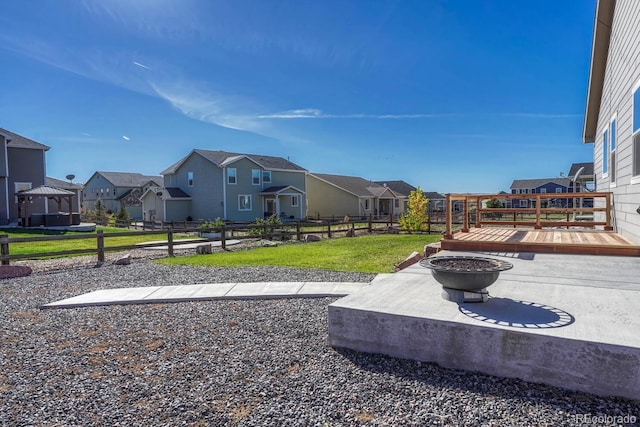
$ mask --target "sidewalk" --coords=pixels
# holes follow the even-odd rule
[[[141,287],[100,290],[43,305],[40,309],[75,308],[93,306],[158,303],[169,303],[191,301],[229,299],[255,299],[300,298],[341,297],[354,293],[368,286],[370,283],[353,282],[255,282],[253,283],[227,283]]]

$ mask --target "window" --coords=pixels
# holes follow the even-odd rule
[[[611,163],[609,166],[609,178],[613,185],[616,181],[616,118],[614,117],[611,121],[611,125],[609,126],[609,130],[611,133],[609,136],[609,146],[611,151],[609,153],[609,163]]]
[[[540,188],[539,192],[542,194],[543,194],[547,193],[547,189],[545,188]]]
[[[235,168],[228,168],[227,170],[227,174],[228,184],[237,184],[237,169]]]
[[[398,199],[394,199],[394,208],[399,208],[400,206],[400,200]]]
[[[194,183],[194,176],[193,172],[189,171],[187,175],[188,187],[193,187]]]
[[[556,187],[555,190],[556,193],[562,193],[563,191],[562,187]]]
[[[272,182],[271,175],[271,171],[263,171],[262,174],[262,179],[264,183],[270,183]]]
[[[526,207],[524,208],[528,207],[528,200],[521,200],[519,201],[520,207]]]
[[[608,174],[608,149],[609,151],[608,142],[608,129],[605,129],[603,133],[603,147],[602,154],[603,152],[602,169],[602,173],[605,178]]]
[[[300,195],[295,195],[291,196],[291,206],[293,207],[297,207],[300,205],[299,200]]]
[[[365,210],[369,210],[370,208],[370,199],[365,199]]]
[[[29,190],[33,187],[31,182],[16,182],[14,183],[15,193],[16,193],[20,191]],[[18,202],[17,193],[15,197],[15,203],[17,203]]]
[[[634,177],[640,176],[640,82],[639,80],[633,89],[632,104],[632,155],[632,173]]]
[[[239,195],[238,198],[238,209],[241,211],[252,211],[251,195]]]
[[[252,184],[255,185],[260,185],[261,182],[260,181],[261,174],[260,170],[256,169],[253,169],[252,172]]]

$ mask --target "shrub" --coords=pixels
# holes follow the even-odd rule
[[[419,186],[418,188],[410,193],[409,198],[407,212],[401,215],[399,221],[400,226],[403,230],[411,232],[418,232],[426,230],[425,222],[426,224],[428,221],[427,208],[428,200]]]

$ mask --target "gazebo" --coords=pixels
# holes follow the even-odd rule
[[[43,185],[27,190],[22,190],[16,193],[20,213],[22,211],[23,227],[46,225],[44,226],[54,226],[75,225],[79,224],[79,214],[76,214],[78,220],[74,221],[74,216],[72,212],[72,199],[76,193],[66,190]],[[29,202],[35,198],[43,198],[55,200],[58,205],[58,209],[59,213],[53,214],[40,214],[32,213],[30,217],[29,208]],[[62,213],[62,199],[66,200],[68,208],[68,214]]]

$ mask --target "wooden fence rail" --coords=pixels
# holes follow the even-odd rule
[[[275,225],[237,224],[230,224],[206,230],[193,227],[189,228],[171,227],[176,223],[162,223],[160,228],[149,230],[117,232],[106,232],[99,230],[95,233],[90,233],[44,236],[28,237],[10,237],[6,234],[0,236],[0,264],[7,265],[13,260],[33,259],[88,254],[96,254],[98,262],[104,262],[106,252],[167,246],[168,255],[173,256],[177,244],[196,243],[205,244],[209,242],[221,241],[221,248],[226,249],[227,240],[231,238],[238,240],[259,238],[289,240],[290,239],[303,240],[305,235],[325,235],[330,238],[347,233],[354,234],[359,231],[370,233],[388,231],[390,226],[387,220],[375,220],[371,218],[367,221],[339,221],[287,222]],[[53,251],[46,251],[35,253],[12,253],[11,245],[18,243],[60,242],[71,240],[95,240],[95,245],[90,248]],[[166,241],[125,245],[108,244],[117,238],[139,236],[156,236],[159,234],[166,234]],[[219,233],[219,237],[211,237],[205,238],[198,236],[205,231]],[[181,234],[194,235],[176,239],[176,233]]]

